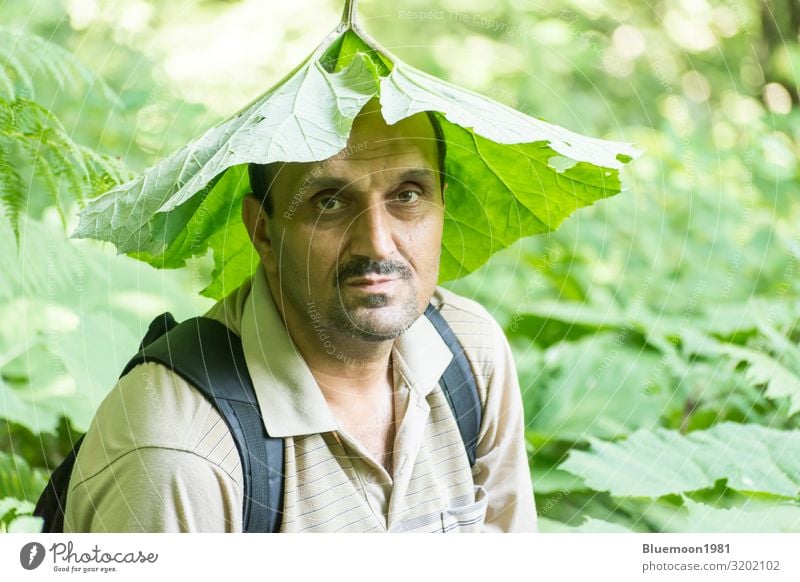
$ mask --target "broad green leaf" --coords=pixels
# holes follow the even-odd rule
[[[8,526],[7,533],[41,533],[44,523],[44,519],[40,517],[30,516],[21,516],[14,519]]]
[[[782,431],[754,425],[723,423],[704,431],[696,431],[685,436],[675,431],[656,429],[651,431],[639,430],[622,442],[607,442],[592,438],[590,451],[573,451],[560,468],[583,478],[587,485],[598,491],[606,491],[616,496],[630,496],[657,497],[712,487],[717,480],[724,479],[729,488],[741,491],[758,492],[794,499],[800,492],[800,435],[792,431]]]
[[[36,506],[33,502],[11,497],[0,498],[0,532],[6,532],[13,533],[22,532],[33,533],[41,531],[43,524],[43,518],[31,516]]]
[[[234,289],[253,273],[259,262],[259,258],[253,246],[241,220],[232,220],[228,228],[217,231],[209,241],[212,246],[221,249],[215,252],[215,267],[212,273],[212,282],[205,293],[212,297],[224,295],[226,290]]]
[[[766,335],[759,338],[763,347],[759,350],[730,343],[718,341],[695,330],[686,330],[683,335],[686,342],[686,352],[694,354],[700,354],[711,358],[728,357],[735,365],[741,362],[747,365],[744,374],[745,379],[753,385],[765,385],[764,396],[770,399],[787,398],[789,403],[788,412],[790,416],[800,411],[800,377],[796,363],[800,360],[800,350],[784,336],[771,328],[765,328],[756,316],[756,324]],[[773,356],[770,351],[778,352]]]
[[[164,250],[160,257],[161,266],[169,268],[182,266],[187,256],[203,255],[211,244],[212,248],[230,249],[230,241],[224,240],[212,245],[212,240],[218,233],[222,236],[233,236],[233,232],[226,234],[226,231],[244,230],[238,207],[230,204],[230,196],[239,201],[249,190],[249,181],[245,166],[235,166],[225,173],[219,181],[214,183],[208,196],[202,198],[198,197],[192,200],[200,205],[186,204],[170,214],[157,214],[153,225],[169,217],[170,230],[175,230],[177,234],[169,247]],[[152,263],[156,260],[152,255],[142,252],[136,257]],[[184,209],[186,221],[175,219],[183,214]]]
[[[598,299],[604,295],[598,291],[592,295],[592,303],[585,303],[543,298],[527,306],[524,313],[573,325],[581,325],[597,328],[618,328],[638,331],[644,334],[680,338],[693,343],[692,348],[701,349],[707,333],[723,337],[758,329],[758,312],[767,309],[777,318],[776,324],[791,324],[800,315],[800,304],[757,298],[748,301],[719,304],[706,304],[689,318],[660,310],[656,312],[641,301],[623,308],[613,303],[599,304]]]
[[[748,379],[755,384],[766,384],[765,396],[772,399],[787,397],[790,403],[788,414],[792,415],[800,411],[800,376],[785,367],[777,360],[765,353],[751,349],[731,344],[719,345],[719,351],[729,356],[736,361],[746,362],[748,366],[745,374]]]
[[[523,114],[483,96],[442,81],[402,63],[396,63],[391,74],[381,80],[381,104],[384,117],[391,124],[420,112],[435,110],[447,142],[446,177],[449,183],[440,280],[445,281],[461,277],[483,265],[493,253],[510,245],[520,238],[553,230],[576,209],[619,192],[620,186],[617,170],[624,164],[619,159],[632,157],[636,152],[631,146],[588,138]],[[566,170],[553,166],[553,162],[565,158],[572,162]]]
[[[561,492],[585,491],[590,490],[579,477],[557,468],[552,464],[541,461],[541,457],[534,453],[531,474],[534,490],[537,495]]]
[[[526,312],[546,319],[553,319],[574,325],[584,325],[598,329],[605,328],[625,327],[625,324],[629,323],[631,314],[624,313],[615,306],[602,307],[583,303],[542,299],[527,307]]]
[[[46,484],[48,476],[44,471],[30,467],[21,457],[0,451],[0,498],[10,497],[35,503]]]
[[[668,381],[657,353],[651,350],[627,345],[618,334],[602,333],[572,343],[565,342],[546,351],[544,368],[538,371],[535,377],[524,376],[523,380],[528,430],[547,440],[558,439],[576,442],[599,438],[609,439],[625,436],[638,429],[655,427],[673,395],[666,389]]]
[[[684,502],[688,512],[688,518],[686,524],[680,530],[684,532],[709,533],[775,533],[800,532],[800,506],[796,505],[784,504],[750,510],[737,507],[729,508],[717,508],[684,498]]]
[[[682,495],[682,506],[674,506],[661,500],[654,500],[627,498],[621,504],[624,513],[633,517],[637,523],[644,525],[651,531],[669,533],[693,532],[700,533],[738,533],[797,532],[800,527],[800,506],[795,502],[775,499],[768,496],[754,496],[743,501],[739,495],[728,498],[724,496],[713,496],[701,502]]]
[[[17,299],[4,303],[0,302],[0,315],[6,323],[0,334],[0,417],[26,427],[36,434],[42,432],[55,433],[60,416],[74,417],[80,426],[88,425],[92,412],[88,400],[77,393],[75,381],[70,377],[64,362],[53,352],[59,345],[54,338],[65,338],[79,325],[78,316],[69,309],[30,297]]]
[[[29,501],[24,500],[11,497],[7,497],[3,498],[0,498],[0,521],[12,513],[18,514],[32,513],[35,507],[35,504]]]
[[[115,256],[111,247],[93,241],[69,240],[59,225],[56,213],[49,212],[42,223],[27,217],[21,236],[18,257],[16,252],[0,254],[0,267],[7,276],[0,278],[0,317],[5,323],[0,329],[0,417],[24,426],[35,434],[44,432],[55,434],[60,418],[66,416],[77,431],[86,431],[98,405],[113,386],[126,362],[134,354],[151,318],[164,311],[172,311],[179,320],[208,308],[209,300],[197,297],[187,302],[185,287],[177,276],[189,276],[189,272],[159,271],[146,264],[124,256]],[[0,216],[0,246],[13,245],[14,237],[9,223]]]
[[[581,525],[576,527],[570,526],[561,522],[540,516],[538,519],[538,528],[541,533],[631,533],[633,531],[621,525],[594,518],[587,518]]]
[[[329,73],[316,58],[310,58],[292,75],[241,112],[213,128],[136,179],[112,190],[88,205],[81,214],[76,236],[97,238],[114,242],[120,252],[142,252],[157,256],[163,254],[191,219],[199,203],[214,190],[222,173],[235,166],[251,162],[268,163],[277,161],[302,162],[321,160],[334,155],[345,147],[353,120],[361,109],[378,92],[377,75],[366,55],[358,54],[347,68],[336,73]],[[220,180],[221,195],[228,204],[221,212],[230,213],[228,206],[238,201],[228,197],[235,189],[229,189],[230,180]],[[324,45],[314,54],[322,54],[329,45]],[[180,205],[193,203],[188,210]]]
[[[214,280],[203,293],[218,298],[235,288],[253,272],[256,263],[241,236],[239,208],[242,197],[250,190],[245,171],[247,163],[306,162],[325,160],[344,149],[355,117],[369,100],[379,96],[383,117],[390,125],[422,111],[433,112],[440,122],[447,145],[445,168],[449,184],[440,268],[440,283],[463,276],[480,267],[496,252],[523,237],[554,230],[573,211],[620,192],[619,169],[639,153],[631,145],[585,137],[514,110],[488,98],[437,79],[398,60],[363,31],[355,20],[355,2],[348,1],[344,20],[294,72],[234,116],[212,128],[135,179],[86,204],[73,236],[112,241],[120,253],[127,253],[158,267],[180,267],[189,257],[203,256],[210,247],[215,261]],[[232,237],[220,233],[231,228],[237,231]]]
[[[389,125],[417,113],[428,111],[440,111],[451,124],[464,128],[471,128],[474,133],[498,144],[547,143],[552,151],[544,161],[547,163],[558,154],[567,159],[605,168],[620,168],[625,164],[622,160],[636,155],[637,151],[628,144],[605,141],[580,135],[555,125],[533,118],[488,98],[439,79],[400,62],[396,62],[392,72],[381,80],[381,101],[384,117]],[[602,184],[602,177],[596,181]],[[611,173],[600,176],[608,177]]]

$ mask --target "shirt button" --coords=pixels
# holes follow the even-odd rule
[[[400,458],[398,466],[398,473],[403,473],[405,469],[407,460],[408,459],[407,455],[403,454]]]
[[[376,484],[381,482],[381,477],[379,472],[375,469],[371,469],[366,472],[365,481],[370,484]]]

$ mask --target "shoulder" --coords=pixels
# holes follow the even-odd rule
[[[491,314],[479,302],[457,294],[441,286],[437,286],[430,302],[438,309],[457,337],[474,372],[482,402],[486,399],[488,385],[498,367],[502,366],[502,361],[508,344],[503,330]]]
[[[435,288],[433,296],[431,300],[437,307],[446,307],[471,314],[476,317],[486,320],[494,320],[489,313],[482,305],[474,300],[458,294],[440,285]]]
[[[472,299],[457,294],[441,286],[437,286],[433,295],[431,302],[441,313],[465,348],[471,346],[496,349],[498,345],[506,342],[504,332],[492,315],[479,303]]]
[[[159,450],[179,451],[190,453],[217,466],[237,482],[241,483],[241,471],[238,452],[229,430],[221,415],[197,389],[169,368],[156,363],[145,363],[136,366],[121,377],[99,406],[82,446],[77,460],[84,468],[84,475],[96,473],[133,451],[151,449],[150,455]],[[245,301],[250,291],[249,280],[209,309],[203,316],[220,321],[238,336]]]
[[[127,455],[147,449],[149,457],[163,450],[165,455],[178,451],[191,454],[182,457],[204,460],[217,467],[238,483],[241,479],[238,454],[232,437],[222,417],[196,389],[172,371],[156,363],[145,363],[137,366],[119,380],[100,405],[79,451],[75,470],[80,472],[80,480],[86,480],[103,471]]]

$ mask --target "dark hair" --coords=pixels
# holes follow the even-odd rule
[[[283,162],[275,162],[267,164],[248,163],[248,171],[251,190],[254,196],[261,200],[261,204],[268,216],[272,217],[274,211],[271,195],[270,197],[271,186]],[[432,112],[426,111],[427,116],[433,128],[437,145],[438,169],[443,180],[446,152],[446,143],[440,123]]]

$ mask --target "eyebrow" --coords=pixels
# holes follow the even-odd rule
[[[300,184],[300,190],[311,191],[315,192],[323,190],[332,189],[340,190],[347,187],[352,184],[353,180],[343,178],[335,176],[323,176],[316,179],[311,171],[304,176]],[[410,168],[397,176],[396,180],[398,184],[411,181],[417,181],[430,182],[431,185],[435,185],[436,173],[432,170],[424,168]]]

